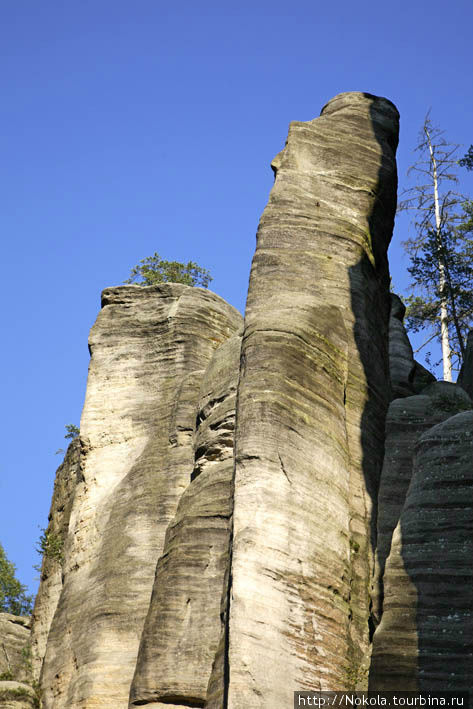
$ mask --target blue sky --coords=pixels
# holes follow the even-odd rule
[[[330,98],[342,91],[361,90],[389,97],[401,112],[401,139],[398,155],[401,187],[427,109],[451,140],[467,146],[473,142],[471,58],[472,0],[386,3],[368,1],[328,3],[243,0],[239,2],[135,0],[4,0],[0,8],[1,179],[4,272],[1,280],[4,330],[1,353],[4,390],[0,484],[0,538],[22,581],[35,591],[37,574],[31,567],[40,560],[34,550],[41,528],[46,526],[55,471],[61,459],[54,451],[64,446],[64,424],[80,422],[88,365],[87,336],[99,310],[101,289],[122,283],[135,263],[157,250],[166,259],[195,260],[213,273],[212,289],[243,311],[258,221],[273,183],[270,161],[283,146],[290,120],[312,120]],[[408,235],[408,218],[398,218],[391,253],[391,268],[398,291],[407,286],[406,264],[399,242]],[[473,194],[473,174],[460,169],[461,189]]]

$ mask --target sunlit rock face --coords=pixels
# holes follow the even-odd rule
[[[391,236],[396,200],[395,152],[398,136],[398,112],[388,100],[361,93],[346,93],[332,99],[315,121],[291,123],[286,146],[272,163],[277,177],[259,226],[256,252],[253,260],[245,320],[237,411],[235,494],[228,642],[228,708],[292,706],[294,689],[346,688],[348,674],[360,667],[368,647],[369,581],[373,568],[374,510],[383,452],[384,420],[390,396],[388,357],[389,280],[386,253]]]
[[[130,699],[130,706],[155,706],[162,702],[188,706],[202,706],[207,698],[208,683],[224,629],[221,613],[221,600],[228,570],[230,546],[230,526],[233,503],[232,487],[235,404],[240,358],[241,336],[235,335],[222,345],[216,351],[202,379],[200,390],[194,444],[195,461],[189,485],[181,497],[177,511],[167,530],[163,553],[158,563],[151,603],[142,637]],[[219,705],[222,706],[223,687],[215,687],[212,694],[219,693]]]
[[[202,376],[216,349],[240,327],[241,315],[219,297],[207,291],[178,284],[165,284],[151,287],[127,286],[106,289],[102,295],[102,309],[90,334],[91,359],[85,404],[81,422],[80,482],[76,487],[64,549],[63,586],[49,634],[41,680],[45,708],[126,707],[142,630],[148,608],[158,558],[162,552],[167,526],[175,515],[180,496],[188,484],[194,463],[193,436],[196,409]]]
[[[374,690],[471,691],[473,672],[473,577],[471,561],[473,557],[473,410],[461,412],[425,432],[417,442],[412,479],[399,521],[394,532],[384,577],[384,602],[381,622],[374,635],[369,687]]]
[[[33,617],[33,661],[41,679],[43,709],[150,708],[269,709],[292,706],[294,690],[351,690],[372,689],[459,689],[471,685],[471,443],[470,354],[466,355],[459,385],[438,381],[415,361],[403,324],[404,305],[390,293],[387,256],[396,206],[398,113],[389,100],[357,92],[337,95],[314,121],[291,123],[286,146],[274,159],[275,182],[259,225],[244,322],[236,310],[211,292],[178,284],[108,288],[103,292],[102,309],[90,335],[91,364],[79,440],[73,443],[58,471],[47,533],[60,540],[60,556],[44,559],[41,585]]]

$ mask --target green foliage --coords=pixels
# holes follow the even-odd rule
[[[73,439],[79,436],[80,432],[80,431],[79,427],[78,427],[73,424],[66,424],[65,427],[67,432],[64,437],[66,438],[64,439]]]
[[[207,288],[212,279],[209,271],[199,266],[194,262],[190,261],[186,264],[175,261],[168,261],[162,260],[156,251],[153,255],[142,260],[131,270],[130,277],[124,283],[132,283],[137,282],[138,285],[146,286],[155,285],[159,283],[168,282],[180,283],[191,286],[201,286]]]
[[[0,543],[0,611],[11,613],[15,615],[29,615],[32,611],[32,605],[33,597],[26,593],[26,587],[17,580],[15,575],[16,571],[15,565],[7,559],[3,546]]]
[[[36,550],[42,556],[48,559],[57,561],[57,562],[62,563],[63,559],[63,546],[64,546],[62,537],[58,534],[48,529],[42,529],[42,532],[40,536]]]
[[[462,159],[459,160],[459,165],[468,169],[466,170],[473,170],[473,145],[470,145],[470,146],[467,152]]]

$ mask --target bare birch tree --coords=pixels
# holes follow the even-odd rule
[[[404,247],[413,260],[418,258],[420,254],[429,252],[435,262],[435,271],[437,280],[436,295],[438,303],[430,302],[430,315],[435,312],[439,322],[439,331],[443,365],[443,376],[445,381],[452,381],[452,348],[449,327],[453,324],[456,330],[460,345],[460,350],[463,350],[463,340],[454,301],[451,297],[453,290],[448,267],[448,246],[451,241],[447,237],[453,233],[462,218],[459,209],[467,199],[451,188],[457,184],[458,179],[454,169],[458,164],[457,152],[460,146],[446,141],[443,131],[433,125],[428,112],[419,135],[419,139],[416,150],[420,157],[409,170],[408,175],[415,175],[419,183],[404,191],[404,199],[399,206],[399,210],[413,210],[415,215],[413,221],[416,234],[404,242]],[[415,283],[412,288],[415,293]]]

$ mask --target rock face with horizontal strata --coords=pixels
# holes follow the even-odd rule
[[[130,706],[168,707],[170,703],[180,706],[203,706],[207,696],[207,687],[223,627],[220,615],[220,606],[229,559],[230,525],[232,510],[233,448],[236,392],[238,381],[241,337],[236,334],[216,351],[202,379],[194,441],[195,459],[192,480],[182,496],[176,514],[167,531],[163,554],[158,563],[153,593],[142,637],[130,698]]]
[[[395,151],[398,137],[398,112],[388,100],[354,92],[338,96],[325,106],[320,117],[306,123],[291,123],[286,146],[273,163],[277,177],[259,226],[257,247],[252,266],[245,320],[237,411],[235,494],[227,666],[229,709],[292,706],[294,689],[329,689],[346,687],[349,668],[360,663],[368,647],[369,581],[373,566],[373,510],[383,455],[384,417],[390,397],[388,357],[389,280],[386,254],[392,231],[396,199]]]
[[[202,374],[217,348],[231,336],[240,325],[241,315],[218,296],[204,290],[177,284],[164,284],[152,287],[126,286],[106,289],[102,295],[102,307],[90,336],[91,359],[86,398],[81,424],[81,481],[76,490],[64,552],[64,585],[50,630],[41,679],[44,708],[126,707],[139,644],[154,579],[156,563],[162,551],[167,526],[175,514],[180,496],[188,484],[194,461],[192,437]]]
[[[471,406],[471,401],[466,393],[454,384],[446,382],[437,382],[423,389],[423,394],[394,400],[389,407],[386,420],[385,454],[382,471],[378,500],[377,541],[375,571],[373,589],[373,611],[376,624],[381,620],[383,601],[383,577],[386,560],[390,552],[392,536],[406,499],[406,495],[411,481],[416,445],[421,435],[433,426],[449,418],[454,414]]]
[[[369,690],[460,691],[471,690],[473,674],[473,578],[471,561],[473,557],[473,411],[464,411],[431,428],[421,436],[416,448],[413,476],[399,522],[394,533],[385,572],[383,616],[374,636]]]

